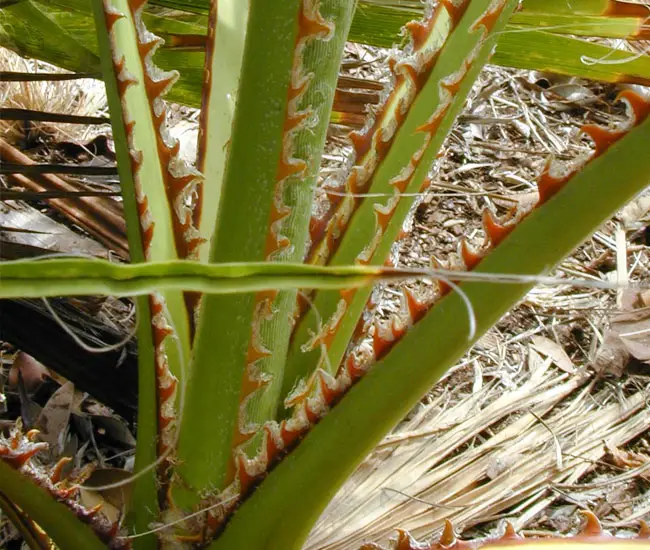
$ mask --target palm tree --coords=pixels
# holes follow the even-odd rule
[[[106,86],[127,228],[130,265],[75,258],[0,263],[1,298],[100,294],[135,295],[138,312],[139,403],[134,489],[123,530],[142,534],[161,521],[171,528],[130,539],[75,502],[75,491],[63,487],[56,473],[39,471],[31,457],[44,447],[30,434],[15,433],[0,446],[0,492],[27,534],[32,520],[61,548],[146,547],[191,544],[213,548],[299,548],[334,493],[387,432],[393,428],[452,364],[536,283],[604,221],[647,185],[650,165],[643,161],[650,135],[650,102],[629,90],[620,95],[629,112],[629,125],[619,128],[584,127],[596,146],[591,156],[565,168],[549,160],[538,180],[539,197],[531,209],[516,209],[501,217],[487,209],[484,214],[485,245],[479,249],[460,243],[461,270],[401,269],[384,265],[418,194],[430,185],[430,169],[477,76],[487,61],[620,81],[618,72],[581,64],[578,55],[621,55],[602,45],[531,27],[541,25],[572,34],[643,37],[643,7],[619,2],[573,2],[570,11],[564,1],[444,0],[436,3],[335,0],[218,0],[212,2],[161,0],[148,7],[145,0],[53,0],[46,5],[26,0],[8,7],[4,43],[75,71],[100,71]],[[332,110],[344,46],[351,37],[372,44],[404,43],[390,60],[391,81],[367,125],[350,135],[353,148],[345,174],[325,188],[327,205],[316,211],[315,194],[330,119],[350,122],[349,113]],[[436,298],[425,303],[405,292],[401,319],[366,333],[358,328],[375,283],[427,277],[436,280]],[[197,171],[185,165],[166,129],[164,97],[202,105]],[[640,58],[627,79],[648,82],[647,58]],[[196,13],[178,19],[160,6]],[[166,37],[168,49],[147,28]],[[403,40],[395,33],[405,23]]]

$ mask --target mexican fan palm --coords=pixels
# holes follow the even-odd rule
[[[61,548],[193,546],[221,549],[300,548],[325,506],[352,471],[457,359],[543,276],[647,184],[649,178],[650,102],[631,91],[621,93],[629,123],[617,128],[584,127],[595,147],[590,156],[566,167],[550,159],[538,179],[539,198],[530,209],[514,209],[501,218],[488,208],[484,213],[485,244],[477,249],[460,241],[457,271],[397,269],[387,263],[417,196],[430,186],[431,170],[477,76],[488,60],[524,67],[551,69],[614,81],[648,82],[647,58],[626,69],[587,68],[576,61],[576,52],[600,56],[609,48],[531,26],[561,27],[571,34],[589,34],[579,23],[586,18],[606,36],[643,38],[643,6],[614,1],[566,2],[501,0],[447,0],[399,3],[346,0],[158,0],[152,8],[143,0],[53,0],[44,4],[25,0],[7,8],[12,24],[3,26],[3,42],[74,70],[100,70],[106,87],[128,231],[130,265],[75,257],[0,263],[1,297],[38,297],[93,294],[135,296],[138,311],[139,393],[136,459],[129,512],[119,527],[75,502],[77,488],[38,466],[34,457],[43,447],[34,434],[15,433],[0,446],[0,490],[26,526],[34,522]],[[379,45],[401,44],[389,59],[391,80],[366,125],[351,134],[352,153],[342,174],[324,188],[328,199],[315,208],[319,171],[330,120],[345,121],[346,113],[334,109],[338,75],[347,39]],[[404,291],[401,317],[365,331],[363,322],[375,283],[427,277],[437,284],[436,298],[426,301]],[[196,170],[179,158],[179,144],[167,133],[164,96],[202,107]],[[46,31],[40,51],[20,27],[29,23]],[[160,7],[189,10],[195,14],[176,20]],[[383,22],[373,36],[372,21]],[[64,31],[74,21],[76,33]]]

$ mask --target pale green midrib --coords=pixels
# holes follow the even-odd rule
[[[307,164],[306,175],[290,177],[285,183],[285,205],[292,210],[282,227],[282,234],[291,241],[291,249],[276,260],[287,262],[302,262],[306,252],[309,226],[316,185],[322,158],[343,50],[353,13],[355,0],[322,0],[318,6],[322,18],[334,26],[333,35],[327,39],[314,38],[306,45],[303,57],[303,74],[312,74],[310,84],[298,106],[298,112],[308,108],[313,109],[316,121],[302,130],[293,132],[294,158],[303,159]],[[283,397],[282,392],[284,371],[292,328],[292,320],[296,305],[297,291],[292,290],[278,294],[274,304],[275,310],[271,321],[261,323],[260,334],[262,343],[267,343],[272,355],[259,361],[260,370],[270,375],[270,382],[252,398],[249,410],[250,420],[260,425],[266,421],[275,419]]]
[[[131,262],[143,262],[145,258],[142,242],[142,236],[137,207],[134,177],[131,171],[132,166],[128,149],[128,140],[123,122],[123,107],[119,94],[114,70],[109,36],[106,26],[103,3],[97,0],[93,4],[99,49],[102,53],[101,62],[107,93],[107,100],[110,109],[114,143],[122,192]],[[155,356],[150,319],[151,315],[148,297],[142,296],[135,300],[137,316],[138,364],[138,439],[135,455],[135,472],[156,460],[158,456],[156,443],[158,434],[157,397],[155,390]],[[159,504],[157,496],[157,479],[154,471],[148,474],[140,475],[134,485],[130,503],[130,512],[125,519],[125,524],[139,532],[147,530],[150,523],[158,519]],[[154,537],[144,537],[134,542],[136,550],[155,550],[157,542]],[[44,266],[35,263],[37,269]]]
[[[0,298],[19,298],[53,297],[64,295],[86,296],[95,294],[109,296],[138,296],[163,291],[182,291],[199,292],[216,296],[233,295],[271,290],[294,290],[298,288],[341,289],[356,288],[367,285],[370,281],[411,279],[414,275],[394,276],[338,275],[334,276],[312,275],[294,275],[275,277],[264,275],[256,275],[241,279],[216,280],[211,278],[193,275],[182,277],[166,276],[160,277],[113,280],[109,278],[103,279],[89,279],[82,274],[76,277],[56,278],[36,277],[28,280],[23,278],[16,280],[4,279],[0,291]],[[420,276],[428,276],[427,272]]]
[[[273,289],[320,288],[345,288],[348,284],[354,287],[365,284],[370,280],[398,280],[427,275],[425,270],[396,270],[362,266],[325,267],[285,263],[205,264],[184,260],[169,262],[133,264],[115,264],[100,260],[78,259],[73,260],[58,259],[35,262],[27,260],[0,262],[0,298],[68,295],[141,295],[167,289],[184,290],[210,293],[231,294]]]
[[[186,260],[177,260],[127,264],[115,263],[107,260],[86,258],[54,258],[43,260],[13,260],[0,262],[0,273],[7,277],[31,279],[38,277],[38,273],[58,272],[57,277],[64,278],[71,274],[79,274],[84,269],[88,269],[87,277],[91,278],[96,276],[104,278],[125,279],[134,279],[138,277],[158,277],[162,279],[168,275],[184,276],[201,275],[206,277],[235,279],[257,274],[275,276],[289,273],[324,274],[344,274],[367,275],[377,274],[383,270],[372,266],[321,266],[298,263],[281,263],[261,261],[256,262],[202,263]],[[388,273],[397,270],[384,270]],[[47,276],[54,278],[53,274]]]
[[[200,234],[205,240],[199,251],[201,261],[208,260],[213,233],[217,222],[217,211],[220,200],[227,154],[238,93],[239,79],[244,50],[245,32],[236,33],[231,30],[237,28],[245,29],[248,15],[248,0],[216,0],[217,4],[217,23],[215,33],[214,51],[210,68],[211,82],[210,90],[202,90],[207,94],[202,113],[202,127],[205,132],[205,158],[199,159],[201,163],[200,169],[204,175],[201,219],[198,224]]]

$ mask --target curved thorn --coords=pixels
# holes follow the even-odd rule
[[[617,97],[616,101],[625,101],[632,110],[635,124],[638,124],[650,116],[650,101],[633,91],[633,90],[628,89],[621,92]]]
[[[495,247],[499,244],[511,233],[515,226],[515,224],[501,225],[496,219],[495,215],[490,210],[486,208],[483,212],[482,218],[484,230],[492,246]]]
[[[500,540],[514,540],[522,538],[517,533],[513,525],[510,521],[505,521],[505,531]]]
[[[623,137],[627,133],[624,131],[612,131],[597,125],[584,125],[581,129],[581,131],[589,136],[592,140],[594,142],[595,148],[592,158],[597,158],[606,152],[609,148]]]
[[[603,530],[600,522],[596,515],[590,511],[586,510],[581,512],[586,521],[586,522],[581,531],[580,535],[591,536],[600,536],[603,532]]]
[[[537,182],[537,184],[539,195],[539,200],[536,207],[543,205],[562,189],[562,188],[572,176],[573,174],[570,172],[564,176],[558,177],[551,174],[553,159],[551,156],[546,163],[542,173]]]
[[[446,547],[451,546],[456,542],[457,538],[454,530],[453,525],[448,519],[445,519],[445,523],[444,528],[439,540],[439,544]]]
[[[417,543],[413,537],[406,531],[401,529],[397,529],[398,536],[397,541],[397,548],[400,550],[417,550]]]
[[[482,259],[482,255],[474,251],[467,242],[468,241],[462,240],[460,246],[460,254],[467,269],[468,270],[472,270],[479,264]]]
[[[646,521],[644,520],[640,520],[639,523],[639,529],[638,538],[645,538],[650,539],[650,527]]]
[[[62,457],[56,464],[53,469],[52,473],[50,477],[51,482],[56,485],[62,478],[63,470],[67,464],[71,463],[73,459],[70,457]]]

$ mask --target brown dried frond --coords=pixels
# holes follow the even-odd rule
[[[0,82],[0,106],[7,108],[18,108],[72,115],[87,116],[97,115],[107,107],[103,83],[99,80],[83,79],[82,80],[19,82]],[[65,141],[86,141],[98,134],[97,126],[43,122],[31,122],[6,120],[2,119],[0,123],[0,136],[14,144],[27,139],[32,140],[37,137]],[[0,64],[4,71],[38,73],[62,73],[67,71],[40,61],[26,59],[11,51],[0,47]]]

